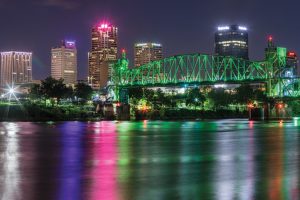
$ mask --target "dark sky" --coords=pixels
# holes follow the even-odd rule
[[[278,45],[300,52],[300,13],[300,0],[294,0],[177,0],[57,0],[0,0],[0,51],[16,50],[23,51],[34,51],[33,72],[34,79],[42,79],[50,74],[50,53],[51,47],[57,46],[62,38],[77,40],[79,76],[80,80],[87,76],[87,53],[90,47],[90,26],[105,19],[119,27],[119,47],[127,49],[130,58],[132,58],[134,42],[151,41],[163,43],[165,56],[177,54],[201,52],[202,53],[213,53],[213,35],[218,25],[235,24],[246,25],[249,29],[250,59],[262,59],[267,35],[272,34]]]

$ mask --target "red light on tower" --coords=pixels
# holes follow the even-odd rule
[[[273,36],[270,35],[268,38],[268,41],[271,42],[273,41]]]
[[[126,53],[126,50],[124,49],[122,49],[122,53]]]
[[[98,26],[99,31],[100,30],[105,30],[111,27],[110,26],[108,23],[105,22],[101,24]]]
[[[287,57],[292,58],[296,58],[297,56],[295,52],[291,51],[290,50],[287,54]]]

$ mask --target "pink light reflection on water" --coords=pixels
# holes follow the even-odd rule
[[[99,122],[94,125],[96,135],[93,136],[92,153],[92,168],[90,172],[90,177],[92,177],[92,181],[90,191],[90,199],[95,200],[118,200],[117,191],[117,138],[116,126],[114,122]]]

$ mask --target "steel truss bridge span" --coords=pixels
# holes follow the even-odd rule
[[[283,57],[275,57],[269,60],[256,62],[234,57],[227,57],[203,54],[188,54],[186,55],[179,55],[166,58],[162,60],[154,61],[142,66],[135,68],[128,68],[128,60],[123,56],[114,66],[112,72],[112,81],[115,86],[120,87],[139,87],[168,86],[182,84],[194,84],[201,85],[221,83],[242,83],[246,82],[251,83],[266,83],[267,85],[269,96],[300,96],[299,78],[281,78],[281,75],[286,63]]]

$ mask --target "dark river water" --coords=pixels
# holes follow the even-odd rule
[[[236,199],[289,199],[296,200],[300,199],[300,163],[299,159],[300,141],[300,120],[295,119],[287,122],[253,122],[245,120],[232,120],[180,122],[147,121],[135,122],[71,122],[49,123],[32,123],[28,122],[14,123],[4,122],[0,124],[0,199],[7,200],[21,199],[36,200],[55,199],[64,200],[88,199],[95,200],[147,200],[182,199],[186,200],[201,199],[231,200]]]

